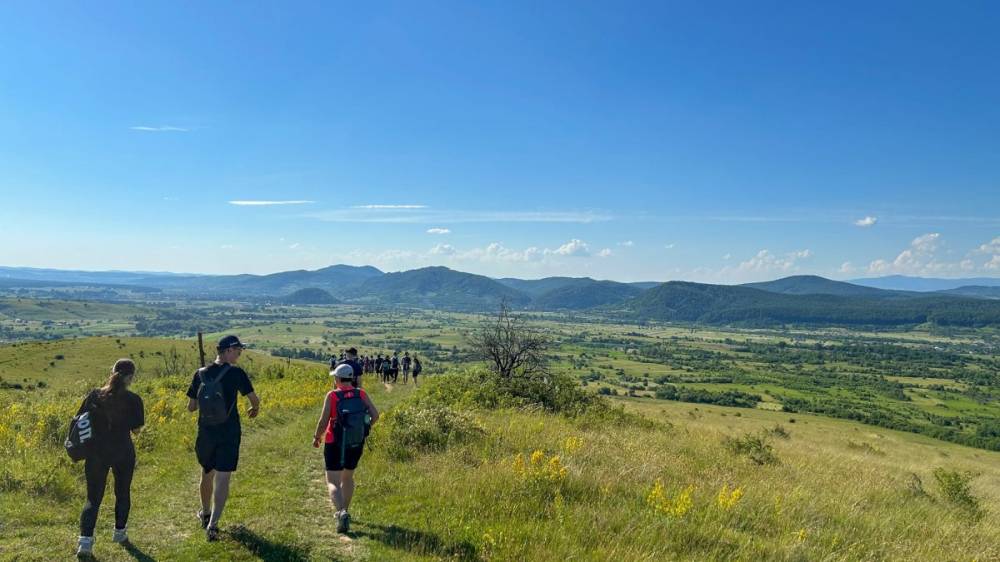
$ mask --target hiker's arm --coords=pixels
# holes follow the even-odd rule
[[[320,417],[317,424],[316,430],[314,434],[313,446],[318,447],[321,438],[325,430],[329,423],[330,415],[330,399],[324,399],[324,406]]]
[[[371,423],[374,424],[379,418],[379,413],[377,409],[366,393],[363,397],[364,402],[365,402],[368,409],[369,414],[371,417]]]
[[[249,417],[253,418],[257,416],[259,412],[260,402],[259,398],[254,391],[250,393],[245,396],[250,400],[251,406],[248,410]]]
[[[190,398],[189,397],[189,402],[187,407],[189,412],[193,412],[197,410],[198,408],[198,401],[194,399]]]

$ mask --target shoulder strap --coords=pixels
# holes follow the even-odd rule
[[[221,381],[223,376],[228,372],[231,367],[231,365],[227,363],[222,366],[220,373],[214,378],[215,383]],[[210,367],[203,367],[198,370],[199,377],[201,378],[202,385],[207,383],[205,376],[205,374]]]

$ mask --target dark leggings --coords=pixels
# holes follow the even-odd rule
[[[126,527],[130,509],[130,488],[135,466],[135,454],[134,449],[110,461],[97,455],[86,459],[85,464],[85,472],[87,488],[87,499],[80,518],[80,536],[93,537],[100,506],[102,502],[107,482],[109,469],[114,476],[115,510],[115,528],[122,529]]]

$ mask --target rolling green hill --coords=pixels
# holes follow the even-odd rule
[[[532,301],[532,307],[541,310],[581,310],[605,306],[619,305],[628,299],[641,294],[643,290],[630,285],[609,281],[598,281],[587,279],[585,281],[552,289],[538,295]]]
[[[550,410],[531,405],[528,397],[475,368],[423,381],[421,389],[365,384],[385,416],[375,427],[358,471],[351,534],[337,537],[324,487],[321,454],[308,444],[328,381],[322,365],[269,358],[250,352],[255,364],[247,367],[262,402],[262,416],[245,422],[241,459],[222,524],[223,540],[208,544],[196,521],[198,469],[191,451],[195,418],[184,409],[183,390],[190,375],[184,370],[154,374],[144,365],[134,389],[144,397],[148,423],[137,440],[138,458],[129,531],[132,542],[126,549],[110,542],[110,491],[100,514],[96,554],[99,560],[336,560],[459,561],[654,560],[992,560],[1000,557],[1000,527],[994,524],[1000,493],[1000,455],[902,433],[809,415],[621,398],[625,413],[564,388]],[[65,423],[83,392],[103,379],[103,368],[70,385],[57,384],[28,393],[0,391],[0,482],[3,541],[0,560],[46,561],[71,558],[83,496],[82,467],[67,462],[60,444]],[[119,353],[81,339],[75,348],[56,349],[43,344],[22,344],[15,351],[29,358],[19,369],[41,369],[52,352],[87,353],[81,364],[105,365]],[[180,349],[185,363],[194,359],[187,341],[121,339],[131,353]]]
[[[891,298],[903,298],[913,296],[921,296],[917,293],[911,293],[900,291],[892,291],[862,286],[844,282],[836,281],[813,275],[801,275],[782,278],[773,281],[743,284],[742,286],[775,293],[796,295],[815,294],[821,294],[843,296],[861,296]]]
[[[457,271],[444,267],[429,267],[420,269],[387,274],[369,279],[348,295],[362,302],[373,302],[382,304],[437,308],[447,310],[494,310],[503,299],[516,308],[529,305],[530,298],[525,294],[487,277]]]
[[[297,305],[321,305],[336,304],[341,302],[328,292],[322,289],[316,288],[307,288],[305,289],[300,289],[281,299],[284,304]]]

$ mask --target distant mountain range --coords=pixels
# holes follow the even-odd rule
[[[345,303],[415,307],[459,311],[491,311],[503,300],[516,309],[547,311],[583,311],[622,319],[755,325],[808,324],[894,326],[926,323],[963,326],[1000,325],[1000,278],[950,280],[895,277],[863,280],[893,288],[882,288],[806,275],[742,285],[717,285],[683,282],[653,283],[626,283],[569,277],[554,277],[532,280],[509,278],[496,279],[437,266],[387,274],[371,266],[336,265],[313,271],[301,270],[262,275],[202,275],[131,272],[87,272],[0,267],[0,291],[19,294],[48,289],[59,294],[72,287],[102,288],[102,293],[118,290],[154,299],[209,298],[248,300],[307,305]],[[944,286],[948,283],[975,283],[928,292],[900,287]]]
[[[942,278],[929,278],[898,275],[884,276],[886,277],[853,279],[847,282],[852,284],[889,290],[916,291],[924,292],[939,291],[945,291],[970,286],[1000,287],[1000,278],[983,277],[973,278],[956,278],[952,279]]]

